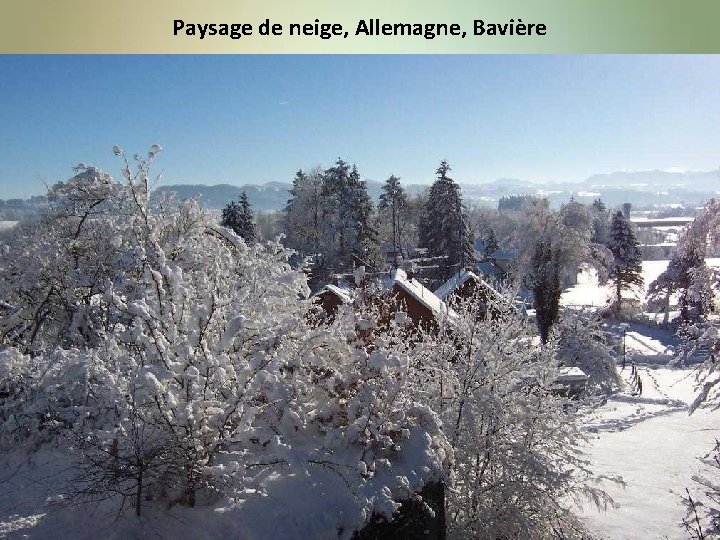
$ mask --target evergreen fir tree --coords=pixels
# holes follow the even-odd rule
[[[403,220],[403,216],[407,211],[408,204],[406,195],[404,190],[400,183],[400,179],[392,174],[386,181],[382,188],[382,192],[380,195],[378,208],[389,212],[391,221],[392,241],[394,248],[405,258],[401,241]]]
[[[362,260],[371,267],[375,267],[379,262],[378,234],[372,223],[375,211],[374,205],[368,191],[366,182],[361,178],[356,165],[353,165],[349,178],[350,182],[348,194],[350,198],[351,218],[353,222],[354,236],[351,251],[352,255]]]
[[[474,240],[468,217],[462,202],[460,187],[447,175],[451,169],[447,161],[443,160],[436,171],[437,179],[430,188],[428,198],[419,225],[420,246],[426,248],[429,256],[434,257],[443,257],[435,277],[439,280],[446,280],[464,267],[473,263],[474,253]]]
[[[250,204],[247,194],[244,192],[240,195],[238,203],[232,201],[222,210],[222,216],[221,225],[229,228],[244,239],[246,242],[251,243],[255,241],[257,236]]]
[[[609,277],[615,286],[616,306],[620,310],[623,291],[629,289],[634,285],[642,286],[643,282],[642,271],[642,257],[639,247],[639,243],[629,221],[622,211],[617,211],[612,220],[608,246],[613,256]]]
[[[325,202],[322,194],[324,173],[321,169],[317,168],[306,173],[300,169],[295,175],[292,186],[289,190],[291,197],[287,202],[283,210],[282,227],[285,236],[283,243],[297,252],[290,261],[296,265],[304,264],[309,274],[308,280],[313,291],[326,284],[332,271],[329,264],[328,255],[328,249],[333,243],[323,235],[331,229],[324,227]]]
[[[288,190],[291,196],[283,209],[283,231],[285,235],[285,245],[297,251],[304,256],[308,256],[317,252],[320,244],[321,214],[322,194],[321,196],[322,178],[315,170],[309,173],[299,170],[294,177],[292,187]]]
[[[322,192],[324,204],[323,213],[323,226],[331,244],[329,248],[331,263],[337,270],[347,270],[352,268],[354,259],[359,258],[371,266],[378,263],[379,253],[377,242],[377,233],[371,224],[374,211],[374,206],[368,192],[366,182],[361,179],[356,166],[351,166],[339,158],[335,165],[324,172]]]
[[[596,199],[591,206],[592,218],[592,226],[593,230],[591,240],[592,243],[604,245],[608,243],[610,224],[610,216],[605,204],[600,199]]]
[[[499,244],[495,235],[494,228],[490,227],[484,242],[483,257],[487,258],[493,255],[499,248]]]
[[[549,339],[551,330],[559,315],[559,302],[562,292],[559,261],[560,251],[558,247],[554,247],[548,239],[542,238],[536,244],[531,263],[534,270],[534,277],[532,285],[536,314],[536,320],[542,343],[546,344]]]

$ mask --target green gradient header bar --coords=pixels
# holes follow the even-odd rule
[[[269,1],[251,0],[126,0],[119,2],[92,0],[0,0],[0,53],[480,53],[720,53],[720,0],[512,0],[480,1],[370,0],[355,2],[341,0]],[[268,21],[268,35],[261,35],[261,24]]]

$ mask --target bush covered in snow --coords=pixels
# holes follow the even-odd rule
[[[616,354],[611,335],[602,329],[602,319],[596,314],[579,312],[568,309],[564,312],[560,325],[557,345],[558,349],[558,359],[562,365],[579,367],[589,377],[588,386],[592,391],[609,392],[622,387],[622,380],[616,368]]]
[[[608,502],[603,492],[592,487],[590,465],[583,456],[584,435],[580,432],[577,414],[567,399],[553,392],[558,367],[554,342],[541,348],[537,345],[528,321],[516,313],[498,310],[498,317],[482,320],[472,314],[483,307],[470,300],[456,307],[459,317],[445,322],[439,334],[427,336],[418,348],[418,358],[425,376],[418,392],[441,418],[454,458],[447,474],[450,484],[447,501],[449,529],[453,535],[472,538],[543,538],[560,534],[568,536],[581,532],[582,526],[568,509],[571,500],[587,498],[602,506]]]
[[[23,447],[32,450],[50,442],[76,461],[76,475],[67,493],[102,498],[115,494],[133,498],[138,515],[145,500],[193,505],[247,493],[290,492],[307,500],[322,477],[330,489],[348,492],[336,498],[348,506],[327,512],[338,523],[324,523],[325,530],[352,532],[373,514],[391,516],[399,500],[439,477],[446,454],[445,441],[432,410],[416,402],[408,388],[409,358],[377,343],[371,352],[356,339],[354,322],[345,320],[327,328],[309,322],[306,277],[287,263],[291,253],[278,244],[249,245],[231,231],[218,226],[193,202],[166,201],[154,209],[148,203],[148,171],[154,152],[133,170],[127,162],[122,185],[93,167],[82,167],[73,179],[50,188],[50,206],[41,220],[19,226],[7,240],[0,275],[3,302],[0,323],[0,441],[4,449]]]

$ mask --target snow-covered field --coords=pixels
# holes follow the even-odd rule
[[[631,323],[625,332],[627,364],[621,374],[628,383],[626,390],[612,396],[587,419],[586,429],[591,438],[588,451],[595,473],[608,477],[602,485],[618,506],[602,512],[591,506],[583,507],[583,514],[590,529],[601,538],[614,539],[665,538],[689,538],[682,524],[687,511],[682,499],[686,488],[698,491],[692,477],[702,471],[704,466],[697,459],[710,451],[716,438],[720,438],[720,413],[703,406],[689,416],[688,407],[696,393],[693,369],[668,367],[666,362],[673,357],[676,339],[670,331],[658,326]],[[598,308],[606,305],[611,292],[609,287],[599,286],[594,270],[579,274],[578,284],[564,293],[560,302],[566,306],[586,306]],[[665,270],[669,261],[643,261],[644,288],[641,292],[643,300],[649,284]],[[632,361],[638,362],[637,371],[642,381],[643,391],[641,396],[630,386]],[[618,324],[609,321],[610,329],[619,336],[623,333]],[[720,266],[720,259],[707,259],[709,266]]]
[[[597,273],[592,268],[579,273],[577,285],[565,291],[561,298],[561,304],[567,306],[580,306],[601,307],[606,306],[612,292],[610,286],[598,286]],[[644,302],[648,287],[667,267],[670,260],[654,260],[652,261],[643,261],[642,268],[644,283],[642,290],[638,291],[640,300]],[[705,260],[709,266],[720,267],[720,258],[709,258]]]
[[[697,458],[710,452],[716,437],[720,437],[720,414],[705,407],[688,416],[687,407],[694,397],[694,381],[692,370],[640,365],[637,369],[644,386],[642,396],[630,395],[630,390],[613,396],[588,419],[587,431],[593,436],[589,448],[589,457],[597,473],[621,479],[624,484],[607,481],[602,485],[619,506],[604,512],[588,507],[583,510],[589,526],[600,538],[617,539],[662,538],[688,538],[680,520],[687,514],[681,498],[686,488],[697,490],[691,478],[704,468]],[[623,371],[626,380],[630,381],[630,366]]]

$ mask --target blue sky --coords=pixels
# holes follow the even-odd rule
[[[93,163],[118,176],[120,163],[110,150],[115,143],[129,152],[143,152],[154,142],[165,147],[156,167],[163,170],[163,183],[262,183],[268,181],[291,181],[296,169],[330,165],[338,156],[357,164],[363,176],[380,182],[393,173],[409,183],[429,183],[440,159],[448,158],[456,180],[473,184],[507,176],[532,181],[579,181],[594,173],[644,169],[711,170],[720,166],[720,56],[230,56],[0,56],[0,198],[23,197],[44,192],[44,185],[70,177],[72,164]]]

